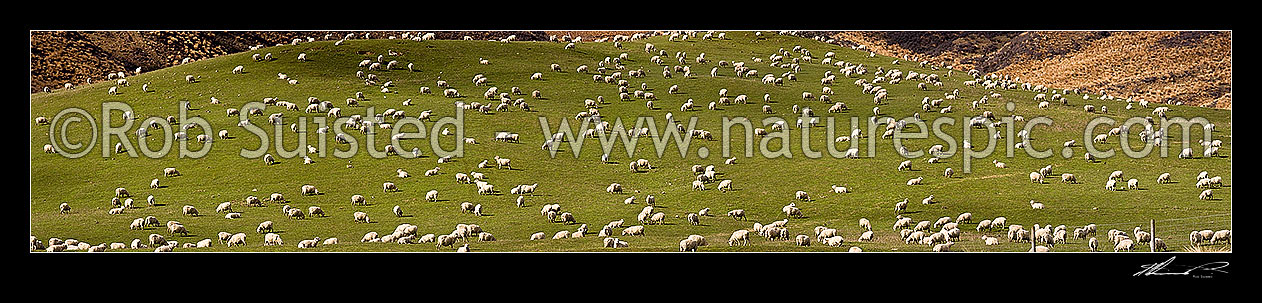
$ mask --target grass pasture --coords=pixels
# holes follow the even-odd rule
[[[335,47],[333,40],[272,47],[209,59],[131,76],[119,95],[109,95],[110,81],[31,95],[31,233],[46,242],[50,236],[92,243],[130,242],[157,232],[182,243],[215,238],[219,231],[248,233],[246,247],[176,248],[180,251],[298,251],[297,242],[315,237],[339,239],[341,243],[300,251],[455,251],[429,244],[359,243],[366,231],[388,234],[401,222],[417,225],[419,234],[448,234],[458,223],[477,224],[497,238],[494,242],[469,241],[473,251],[609,251],[595,234],[605,223],[624,218],[631,227],[650,193],[667,217],[665,225],[646,225],[645,236],[616,236],[631,245],[618,251],[676,251],[680,240],[692,234],[704,235],[710,244],[701,251],[844,251],[854,245],[866,251],[930,251],[930,246],[903,243],[893,227],[896,201],[910,200],[905,215],[919,221],[972,212],[975,222],[960,225],[963,233],[952,250],[974,252],[1026,252],[1031,245],[1004,240],[990,247],[979,241],[980,234],[1003,237],[1007,229],[977,232],[976,221],[1002,216],[1029,229],[1035,224],[1067,225],[1071,229],[1095,222],[1102,249],[1113,251],[1103,233],[1112,228],[1128,231],[1156,219],[1157,233],[1173,251],[1188,245],[1188,231],[1231,229],[1232,173],[1231,111],[1171,105],[1170,117],[1204,117],[1218,126],[1211,135],[1223,141],[1218,157],[1201,157],[1200,129],[1170,128],[1168,158],[1156,154],[1134,160],[1122,154],[1117,136],[1098,146],[1117,154],[1094,163],[1083,161],[1084,127],[1094,116],[1108,116],[1119,123],[1090,132],[1098,135],[1132,117],[1150,117],[1153,106],[1127,110],[1125,100],[1102,101],[1069,94],[1069,104],[1039,109],[1031,91],[996,89],[1002,96],[974,111],[969,104],[992,91],[962,84],[972,78],[962,71],[931,70],[906,61],[893,65],[893,59],[799,37],[733,32],[724,40],[669,41],[663,36],[615,44],[585,42],[568,51],[561,42],[351,40]],[[418,147],[424,156],[415,160],[394,156],[377,159],[368,154],[365,135],[353,132],[360,153],[348,159],[312,155],[314,164],[303,164],[302,158],[281,158],[274,166],[238,155],[244,149],[258,149],[261,139],[237,126],[238,117],[225,116],[225,110],[271,97],[305,106],[308,96],[330,101],[348,115],[395,108],[412,117],[427,109],[436,117],[455,116],[453,101],[499,103],[481,98],[487,87],[473,86],[472,76],[483,73],[502,93],[519,86],[532,110],[463,114],[465,137],[476,139],[455,162],[439,164],[428,140],[437,130],[425,129],[426,139],[402,140],[403,151]],[[865,125],[875,105],[885,116],[908,117],[917,111],[926,121],[946,116],[958,121],[941,129],[959,144],[969,118],[988,110],[999,116],[1049,117],[1055,123],[1034,128],[1031,148],[1054,151],[1052,158],[1036,159],[1019,150],[1007,158],[1009,131],[988,157],[973,160],[972,171],[964,174],[962,152],[934,164],[914,157],[910,172],[895,169],[903,160],[891,142],[864,128],[860,146],[876,140],[876,154],[848,160],[830,157],[825,147],[836,136],[849,135],[852,116]],[[227,129],[233,138],[214,141],[206,158],[180,158],[173,152],[159,159],[116,153],[99,138],[89,155],[75,159],[43,152],[51,128],[65,129],[71,142],[89,142],[93,137],[89,124],[41,125],[33,121],[73,107],[86,110],[102,128],[102,102],[124,102],[139,116],[125,133],[134,151],[139,149],[135,130],[146,117],[179,116],[179,101],[191,101],[190,115],[206,119],[214,130],[189,129],[190,138]],[[681,121],[698,117],[696,128],[712,131],[716,141],[690,139],[687,155],[681,157],[673,143],[660,159],[654,153],[652,138],[636,138],[635,155],[628,157],[618,142],[609,164],[602,163],[599,139],[587,138],[577,159],[564,142],[554,159],[538,147],[546,140],[538,118],[546,116],[551,132],[564,120],[577,129],[575,114],[585,110],[583,100],[605,97],[598,109],[605,120],[634,124],[637,117],[654,116],[659,130],[674,127],[661,122],[668,111]],[[767,240],[751,233],[751,246],[728,247],[725,242],[732,231],[786,218],[780,208],[794,202],[805,216],[788,220],[790,239],[822,225],[838,229],[847,242],[841,247]],[[789,123],[789,140],[770,139],[767,149],[778,150],[786,143],[793,157],[766,159],[754,145],[753,157],[744,157],[746,146],[741,126],[730,139],[732,156],[722,156],[722,117],[748,117],[757,128],[765,117],[781,117]],[[325,115],[268,106],[263,117],[248,118],[268,131],[268,153],[302,148],[321,143],[313,123],[300,135],[287,129],[297,116],[312,119]],[[626,52],[628,69],[644,68],[645,78],[629,78],[632,92],[643,83],[656,95],[655,109],[646,108],[644,100],[619,101],[617,85],[591,81],[599,60]],[[862,77],[870,81],[877,68],[940,74],[946,87],[921,91],[913,79],[886,87],[890,97],[879,106],[853,82]],[[838,69],[818,62],[830,50],[838,60],[864,64],[869,74],[850,78],[838,74],[831,100],[847,103],[848,111],[828,113],[829,103],[801,100],[803,90],[819,96],[824,72]],[[767,65],[767,55],[801,44],[816,56],[814,63],[803,63],[796,80],[777,86],[760,83],[761,74],[789,71]],[[802,153],[803,134],[790,108],[795,104],[811,108],[824,124],[833,117],[837,132],[829,137],[822,126],[811,128],[806,140],[825,157],[813,160]],[[550,240],[554,232],[577,229],[578,224],[550,223],[538,213],[542,205],[557,203],[591,231],[583,238]],[[693,78],[665,77],[643,49],[647,41],[666,51],[665,63],[678,66],[674,53],[686,51]],[[734,191],[693,190],[691,165],[715,165],[721,179],[733,180]],[[163,227],[130,230],[131,220],[147,216],[183,222],[191,235],[169,236]],[[479,196],[474,185],[455,183],[454,173],[482,172],[500,193]],[[1199,200],[1195,177],[1201,170],[1225,179],[1211,200]],[[368,71],[356,64],[383,54],[417,70]],[[121,215],[107,215],[115,187],[126,187],[138,205]],[[759,77],[737,78],[728,66],[714,79],[708,73],[720,61],[742,61],[759,72]],[[1108,191],[1102,185],[1115,169],[1140,182],[1139,190]],[[954,113],[921,112],[921,98],[936,99],[957,88],[960,99],[944,102]],[[330,216],[293,220],[278,210],[286,204],[296,207],[321,206]],[[262,246],[263,236],[253,229],[266,220],[274,221],[285,246]],[[732,96],[748,94],[748,104],[724,105],[714,111],[705,108],[725,87]],[[508,191],[517,184],[540,184],[520,209]],[[354,76],[359,69],[394,83],[388,94]],[[289,200],[247,208],[241,200],[250,195],[266,198],[277,191]],[[931,133],[926,139],[903,140],[910,149],[923,151],[945,141]],[[477,169],[477,163],[497,156],[512,159],[512,169]],[[1196,159],[1177,159],[1184,131],[1190,131]],[[871,219],[876,240],[858,243],[860,217]],[[1050,164],[1055,172],[1043,185],[1029,182],[1028,174]],[[284,111],[280,145],[265,115]],[[243,219],[225,219],[214,206],[230,200]],[[1087,251],[1086,240],[1072,238],[1052,251]],[[707,207],[713,216],[701,218],[699,226],[688,225],[683,216]],[[647,158],[655,168],[639,173],[628,171],[627,162]],[[500,130],[521,134],[520,144],[491,140]],[[460,212],[460,202],[483,204],[484,217]],[[146,145],[158,147],[171,134],[151,129]],[[444,98],[437,80],[446,80],[464,97]],[[373,136],[376,151],[390,141],[389,132],[378,129]],[[748,221],[737,221],[723,215],[731,209],[746,209]],[[316,186],[322,194],[302,197],[298,190],[304,183]],[[1061,157],[1062,142],[1078,140],[1070,158]],[[1139,126],[1127,133],[1130,145],[1140,150]],[[606,194],[604,188],[614,181],[624,186],[625,194]],[[1085,114],[1083,104],[1108,107],[1108,113]],[[197,206],[201,217],[181,216],[182,205]],[[357,193],[367,197],[368,206],[352,206],[348,199]],[[449,151],[457,144],[454,136],[440,136],[440,145]],[[344,105],[358,91],[367,95],[356,108]],[[1060,173],[1076,174],[1080,184],[1061,184]],[[326,136],[325,151],[349,148]],[[371,223],[354,223],[352,212],[367,212]],[[1158,174],[1169,172],[1175,183],[1155,184]],[[395,182],[400,192],[383,193],[381,182]],[[810,193],[811,201],[797,201],[793,195],[799,189]],[[988,139],[974,130],[972,140],[979,149]],[[679,105],[694,98],[696,109],[681,113]],[[182,176],[162,177],[164,167],[178,168]],[[255,62],[251,55],[272,53],[273,61]],[[439,202],[423,199],[428,190],[439,190]],[[300,82],[294,86],[276,78],[281,72]],[[121,112],[111,113],[112,126],[123,125]],[[829,187],[846,186],[853,192],[835,195]],[[923,185],[907,186],[906,180],[924,176]],[[441,174],[427,178],[422,172],[439,166]],[[391,215],[392,206],[401,205],[406,217]],[[545,232],[548,240],[527,240],[535,232]],[[63,215],[56,208],[65,201],[73,210]],[[1046,209],[1032,210],[1029,200],[1045,203]],[[918,202],[931,194],[937,202],[926,206]],[[398,168],[409,171],[411,178],[396,178]],[[679,85],[681,94],[666,93],[670,85]],[[951,179],[941,174],[948,166],[956,171]],[[158,206],[144,204],[148,195],[155,196]],[[238,65],[246,66],[243,75],[229,72]],[[991,160],[1006,162],[1007,169],[995,168]],[[548,70],[553,62],[563,67],[562,73]],[[161,179],[161,189],[147,186],[154,179]],[[1003,108],[1008,100],[1016,104],[1012,113]],[[633,194],[637,202],[628,206],[622,201]],[[534,72],[543,72],[543,80],[528,79]],[[722,164],[728,157],[737,157],[737,165]],[[196,84],[185,81],[185,75],[199,76]],[[432,94],[420,94],[421,85],[434,89]],[[534,90],[542,91],[542,100],[528,96]],[[762,105],[771,105],[774,114],[762,113]],[[589,65],[588,73],[576,72],[578,65]],[[711,62],[695,63],[700,52]],[[204,146],[190,139],[190,150]],[[295,60],[303,52],[310,61]],[[140,92],[146,82],[152,92]]]

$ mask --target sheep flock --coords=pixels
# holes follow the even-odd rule
[[[848,46],[826,37],[808,37],[792,31],[661,31],[603,37],[552,36],[547,42],[523,42],[507,36],[480,42],[431,32],[401,32],[391,36],[323,35],[209,59],[185,60],[172,67],[140,73],[123,72],[32,95],[31,251],[397,251],[420,252],[538,251],[667,252],[759,251],[1038,252],[1231,250],[1231,111],[1179,105],[1167,100],[1136,100],[1122,92],[1047,87],[1012,76],[962,70],[909,56],[898,58],[877,55],[862,45]],[[65,143],[49,141],[49,129],[68,127],[70,142],[94,140],[84,124],[53,121],[68,107],[95,108],[105,101],[127,104],[113,112],[111,127],[129,123],[81,158],[68,159]],[[146,157],[165,142],[209,155]],[[1162,125],[1166,118],[1204,117],[1208,123]],[[1133,149],[1154,148],[1154,153],[1134,159],[1123,154],[1123,141]],[[685,157],[671,145],[654,155],[653,142],[685,142]],[[722,117],[744,117],[727,132]],[[1114,122],[1090,125],[1087,121],[1100,116]],[[932,123],[941,116],[959,121],[942,125]],[[995,144],[993,154],[972,153],[988,146]],[[261,149],[259,156],[243,157],[244,151]],[[397,135],[421,129],[423,136]]]

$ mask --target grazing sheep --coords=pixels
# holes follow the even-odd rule
[[[679,242],[679,252],[693,251],[696,252],[699,245],[698,242],[690,238],[688,239],[684,239]]]
[[[1033,200],[1032,199],[1029,203],[1032,209],[1039,210],[1045,209],[1044,208],[1044,204],[1040,202],[1036,202]]]
[[[315,237],[314,239],[304,240],[300,241],[297,246],[299,248],[314,248],[319,245],[320,241],[320,237]]]
[[[993,220],[992,221],[992,225],[997,228],[1002,228],[1006,226],[1007,226],[1005,217],[998,217]]]
[[[665,214],[661,212],[660,212],[652,214],[647,223],[652,224],[664,224]]]
[[[232,211],[231,206],[231,202],[224,202],[219,204],[216,208],[216,213],[230,212]]]
[[[850,192],[848,188],[846,187],[834,185],[829,186],[833,189],[834,193],[842,194]]]
[[[318,195],[319,191],[312,185],[304,185],[301,187],[301,191],[302,195]]]
[[[743,230],[738,230],[732,233],[730,237],[728,242],[729,246],[733,246],[738,244],[742,246],[748,246],[749,242],[748,235],[749,231],[742,229]]]
[[[274,225],[273,221],[263,221],[256,229],[256,233],[272,232],[273,230]]]
[[[732,181],[729,179],[720,181],[718,186],[718,190],[725,193],[728,191],[732,190],[731,185]],[[699,182],[694,180],[694,188],[698,187],[696,183],[695,182]],[[705,187],[701,187],[702,190]]]
[[[1151,236],[1152,235],[1147,235],[1150,239],[1147,239],[1147,241],[1152,248],[1156,251],[1164,251],[1166,250],[1166,246],[1163,240],[1159,238],[1151,238]],[[1139,241],[1141,242],[1145,242],[1146,241]]]
[[[352,205],[367,205],[366,200],[366,199],[363,195],[359,195],[357,194],[352,196],[351,196],[350,200]]]
[[[632,226],[628,227],[622,231],[622,235],[626,236],[635,235],[644,235],[644,226],[640,225],[636,225],[638,226]]]
[[[312,215],[313,216],[318,215],[322,217],[326,216],[322,209],[320,207],[316,206],[312,206],[308,208],[308,214]]]
[[[841,236],[834,236],[827,239],[826,238],[826,243],[828,246],[835,247],[840,247],[844,242],[844,238]]]
[[[1032,183],[1037,183],[1042,184],[1044,179],[1043,180],[1043,175],[1037,172],[1031,172],[1029,176],[1030,179]]]
[[[368,242],[376,242],[374,241],[375,239],[378,243],[380,240],[377,232],[367,232],[361,239],[361,243]]]
[[[227,242],[226,246],[230,247],[233,246],[242,246],[246,245],[245,239],[247,234],[243,233],[238,233],[230,236],[229,240]],[[151,243],[153,238],[151,237]]]
[[[800,246],[810,246],[810,237],[806,235],[798,235],[795,239],[795,243]]]
[[[967,223],[971,222],[972,218],[972,214],[967,212],[961,214],[956,218],[956,222]]]
[[[1225,242],[1230,243],[1231,239],[1231,230],[1220,230],[1213,233],[1212,237],[1208,239],[1209,243],[1216,244],[1221,242]],[[1202,238],[1205,235],[1201,234]]]
[[[984,230],[988,230],[990,229],[992,225],[992,221],[988,219],[987,220],[983,220],[979,222],[976,228],[978,232],[982,232]]]
[[[283,245],[283,240],[278,234],[272,233],[267,233],[265,236],[264,246],[278,246]]]
[[[119,187],[120,188],[116,188],[115,193],[116,193],[116,197],[128,197],[132,196],[130,194],[125,188]]]
[[[1116,252],[1124,250],[1129,252],[1131,251],[1134,244],[1135,243],[1131,240],[1129,239],[1125,239],[1120,241],[1114,246],[1114,251]]]

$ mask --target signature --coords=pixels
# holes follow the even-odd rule
[[[1176,275],[1181,276],[1191,275],[1194,272],[1201,271],[1209,273],[1228,273],[1220,269],[1227,267],[1230,263],[1223,261],[1206,263],[1195,267],[1170,264],[1177,258],[1174,256],[1165,261],[1157,263],[1144,265],[1141,266],[1142,270],[1132,276]],[[1169,271],[1163,272],[1161,271],[1169,269]],[[1183,269],[1182,272],[1177,270]]]

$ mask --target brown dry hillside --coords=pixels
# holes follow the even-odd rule
[[[1113,96],[1141,98],[1152,101],[1189,104],[1231,109],[1231,33],[1211,31],[1173,31],[1105,32],[1089,31],[1057,32],[1035,31],[1031,32],[811,32],[803,35],[825,35],[833,38],[843,45],[862,45],[879,54],[920,59],[954,66],[958,69],[977,69],[983,72],[1016,76],[1025,81],[1057,87],[1084,89],[1096,94],[1103,90]]]
[[[367,33],[372,38],[400,37],[404,32],[377,31],[141,31],[31,31],[31,92],[37,92],[45,87],[60,88],[67,82],[80,85],[90,79],[95,82],[105,79],[107,73],[126,71],[129,75],[139,66],[143,72],[171,66],[179,63],[183,58],[202,59],[249,50],[251,46],[262,45],[269,46],[281,43],[289,43],[296,39],[314,38],[318,40],[339,39],[351,33],[358,39]],[[514,34],[517,40],[547,40],[545,32],[480,31],[476,32],[434,32],[437,39],[462,39],[465,35],[478,40],[503,38]]]
[[[807,37],[826,36],[845,46],[863,45],[880,54],[952,65],[959,69],[970,69],[1019,77],[1024,81],[1056,87],[1084,89],[1096,95],[1103,90],[1114,96],[1141,98],[1152,101],[1201,105],[1231,109],[1231,32],[1196,31],[1099,32],[1095,31],[1017,32],[986,31],[982,32],[930,31],[834,32],[796,32]],[[171,66],[184,58],[201,59],[248,50],[250,46],[289,43],[295,38],[338,39],[349,33],[360,39],[365,32],[194,31],[101,32],[44,31],[31,33],[31,92],[47,87],[58,88],[66,82],[82,85],[89,77],[98,82],[109,72],[132,71],[139,66],[145,71]],[[480,32],[436,32],[436,39],[499,39],[515,34],[518,41],[546,41],[550,35],[582,36],[587,41],[619,34],[630,35],[630,31]],[[371,32],[371,37],[382,38],[401,35],[403,32]]]

